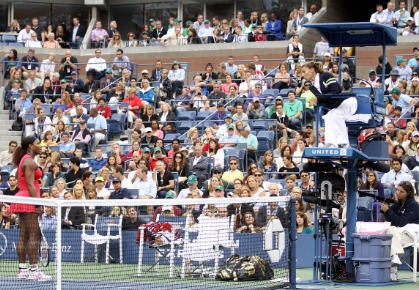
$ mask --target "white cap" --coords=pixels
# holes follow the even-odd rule
[[[167,211],[173,211],[173,207],[169,205],[163,205],[161,210],[162,212]]]
[[[152,129],[149,127],[147,127],[147,129],[146,127],[144,131],[147,132],[152,132]]]
[[[143,69],[141,73],[144,74],[148,74],[149,73],[148,70],[144,69],[144,71]]]
[[[419,81],[419,78],[418,77],[414,77],[410,80],[413,81]]]
[[[324,57],[328,56],[329,57],[332,55],[328,52],[327,51],[324,55]]]
[[[414,18],[413,17],[409,17],[408,16],[407,21],[414,21]]]

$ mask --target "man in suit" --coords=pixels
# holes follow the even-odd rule
[[[74,17],[73,20],[73,25],[72,30],[71,28],[69,32],[71,39],[71,47],[74,48],[79,48],[82,43],[87,30],[85,26],[80,24],[79,18],[78,17]]]
[[[228,25],[224,25],[223,28],[223,30],[221,34],[218,38],[218,39],[220,42],[231,43],[234,41],[234,34],[232,34],[229,26]]]
[[[207,179],[208,171],[208,157],[204,156],[203,157],[202,145],[195,145],[194,148],[194,155],[189,158],[189,168],[190,172],[194,172],[194,175],[197,176],[198,180],[198,188],[202,188],[202,183]]]
[[[269,202],[268,205],[263,206],[258,209],[257,215],[256,219],[259,226],[266,226],[269,220],[276,218],[280,219],[281,223],[284,228],[289,228],[289,218],[286,213],[285,209],[281,206],[280,206],[278,202]],[[272,182],[269,186],[269,191],[270,195],[269,196],[274,198],[279,196],[279,189],[278,184]]]
[[[167,29],[163,27],[161,21],[157,20],[159,21],[156,21],[156,27],[152,32],[152,38],[153,40],[157,40],[163,37],[163,36],[167,34]]]
[[[151,81],[159,81],[161,80],[161,76],[163,69],[162,62],[159,60],[157,60],[155,64],[155,69],[152,70]],[[154,29],[153,33],[155,31]]]
[[[83,207],[76,207],[72,206],[74,207],[66,207],[62,212],[62,218],[61,216],[62,224],[62,229],[76,229],[76,227],[81,225],[85,220],[85,216]],[[64,195],[64,199],[67,200],[73,200],[74,198],[73,193],[71,192],[66,192]]]

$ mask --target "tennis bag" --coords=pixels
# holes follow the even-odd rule
[[[227,281],[239,281],[262,280],[269,280],[274,277],[274,273],[272,269],[268,263],[262,258],[258,256],[248,256],[240,257],[237,255],[233,255],[226,260],[216,276],[216,280]]]

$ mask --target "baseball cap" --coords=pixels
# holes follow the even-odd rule
[[[306,128],[312,128],[314,127],[310,124],[308,124],[307,123]]]
[[[149,73],[148,70],[145,69],[144,71],[143,69],[141,73],[144,74],[148,74]]]
[[[390,75],[400,76],[399,75],[399,71],[397,69],[393,69],[390,73]]]
[[[402,59],[398,59],[397,61],[397,65],[399,65],[403,62],[407,62],[407,60],[403,58]]]
[[[155,147],[154,150],[154,152],[161,152],[162,151],[160,147]]]
[[[68,82],[64,79],[63,79],[59,82],[62,83],[66,83]]]
[[[401,93],[400,89],[397,87],[393,88],[390,92],[390,94],[396,93],[394,94],[400,95]]]
[[[166,192],[165,198],[168,199],[166,198],[170,198],[174,199],[175,197],[175,192],[171,190],[170,190]]]
[[[173,61],[173,65],[178,64],[180,63],[177,61]]]
[[[329,57],[332,55],[328,52],[327,51],[324,55],[324,57],[328,56]]]
[[[77,75],[78,74],[77,71],[72,71],[71,73],[72,75],[75,74]]]
[[[415,131],[413,132],[412,132],[411,136],[419,136],[419,131]]]
[[[155,22],[155,19],[151,18],[149,20],[150,23]]]
[[[174,19],[175,24],[176,23],[178,23],[182,22],[182,20],[178,18]]]
[[[82,120],[78,123],[81,124],[86,124],[86,121],[84,120]]]
[[[173,211],[173,206],[167,205],[163,205],[161,210],[162,212],[167,211]]]
[[[419,51],[419,48],[417,47],[415,47],[411,50],[415,51]]]
[[[103,177],[99,176],[97,178],[96,176],[95,182],[102,181],[100,182],[104,182],[104,181]]]
[[[105,73],[110,74],[112,73],[112,69],[108,68],[105,70]]]
[[[112,183],[118,183],[119,182],[120,184],[121,180],[118,178],[113,178],[112,181]]]
[[[190,25],[194,23],[193,22],[189,20],[187,22],[186,20],[186,25]]]
[[[233,129],[234,131],[234,125],[233,124],[229,124],[227,127],[227,129]]]
[[[227,114],[224,118],[224,119],[229,118],[230,118],[231,120],[232,116],[231,114]]]
[[[194,175],[190,175],[187,180],[187,183],[188,185],[193,184],[197,181],[197,177]]]
[[[343,48],[342,51],[342,53],[346,53],[347,51],[347,49]]]
[[[204,22],[206,24],[210,23],[210,21],[206,19]]]
[[[260,101],[258,97],[254,97],[252,101],[255,102],[259,102]]]
[[[145,132],[152,132],[152,129],[150,127],[146,127],[148,128],[145,128]]]
[[[224,191],[224,187],[220,185],[216,186],[215,190]]]
[[[217,103],[217,107],[224,107],[224,104],[222,103]]]
[[[413,17],[409,17],[408,16],[407,21],[413,21],[415,19]]]
[[[222,167],[214,167],[213,172],[214,174],[216,172],[223,173],[224,171]]]
[[[147,147],[143,149],[143,153],[150,153],[150,149]]]
[[[368,74],[376,74],[376,71],[374,69],[370,69],[372,70],[369,70]]]

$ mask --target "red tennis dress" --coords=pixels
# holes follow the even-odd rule
[[[18,173],[18,181],[19,191],[14,195],[17,196],[26,197],[30,197],[30,194],[26,184],[26,180],[25,173],[22,169],[22,165],[24,161],[28,158],[32,158],[32,156],[26,153],[22,158],[18,166],[17,175]],[[35,212],[35,205],[31,205],[18,203],[12,203],[10,209],[11,213],[28,213]],[[43,174],[41,168],[36,168],[34,175],[34,184],[36,191],[37,197],[40,198],[40,182]]]

